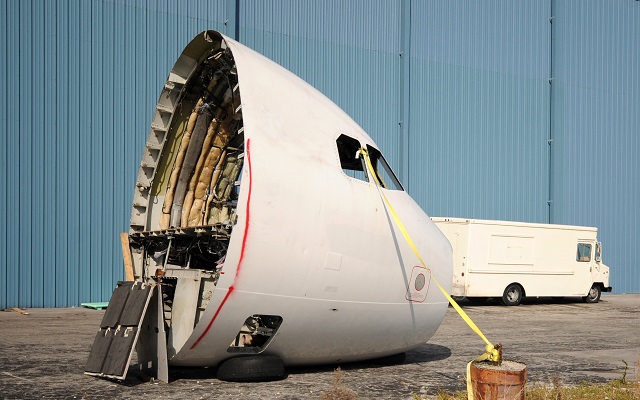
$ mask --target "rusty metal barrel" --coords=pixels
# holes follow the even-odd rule
[[[475,400],[525,400],[526,365],[524,364],[512,361],[503,361],[499,366],[489,362],[477,362],[472,363],[470,368],[472,388]]]

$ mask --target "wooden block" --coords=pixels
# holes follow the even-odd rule
[[[133,263],[128,233],[122,232],[120,235],[123,255],[125,278],[126,281],[134,281],[135,277],[134,276]]]

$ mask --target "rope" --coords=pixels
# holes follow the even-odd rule
[[[474,400],[474,396],[471,381],[470,367],[473,362],[488,360],[496,363],[500,363],[502,358],[502,346],[499,344],[494,346],[486,337],[466,313],[439,283],[431,271],[427,266],[402,222],[384,193],[381,189],[381,185],[377,174],[372,165],[368,151],[365,147],[361,147],[360,152],[364,157],[369,174],[374,182],[377,190],[391,216],[408,244],[424,268],[428,270],[433,280],[449,302],[467,324],[486,344],[484,353],[480,356],[467,364],[467,388],[469,400]]]

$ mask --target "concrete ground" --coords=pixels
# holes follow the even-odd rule
[[[170,369],[170,384],[149,382],[139,373],[130,373],[124,382],[116,382],[83,375],[83,369],[104,311],[76,308],[60,309],[29,309],[25,315],[10,311],[0,312],[0,399],[64,398],[105,399],[109,398],[136,399],[242,399],[249,398],[318,399],[322,391],[330,388],[335,376],[334,367],[290,369],[288,378],[282,381],[263,383],[230,383],[216,380],[214,369]],[[579,299],[526,301],[518,307],[505,307],[493,302],[477,305],[461,302],[465,310],[493,343],[503,343],[505,358],[527,363],[527,382],[547,384],[555,377],[564,385],[587,382],[601,382],[622,377],[628,362],[627,379],[638,379],[640,375],[637,366],[640,356],[640,294],[626,295],[604,295],[599,304],[584,304]],[[411,399],[414,393],[424,396],[436,394],[439,389],[463,389],[466,363],[484,352],[484,343],[465,324],[450,306],[445,320],[432,340],[408,354],[405,363],[386,365],[363,363],[342,365],[342,384],[356,393],[360,398]]]

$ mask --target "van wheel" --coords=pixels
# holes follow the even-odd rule
[[[523,288],[518,284],[515,283],[508,285],[503,294],[502,299],[503,304],[509,306],[515,306],[519,305],[522,299],[523,295]]]
[[[217,371],[217,378],[221,380],[235,382],[260,382],[280,380],[287,378],[283,361],[279,357],[273,356],[247,356],[232,358],[221,363]]]
[[[595,284],[591,287],[591,288],[587,296],[582,299],[587,303],[598,303],[601,296],[601,289],[599,285]]]

